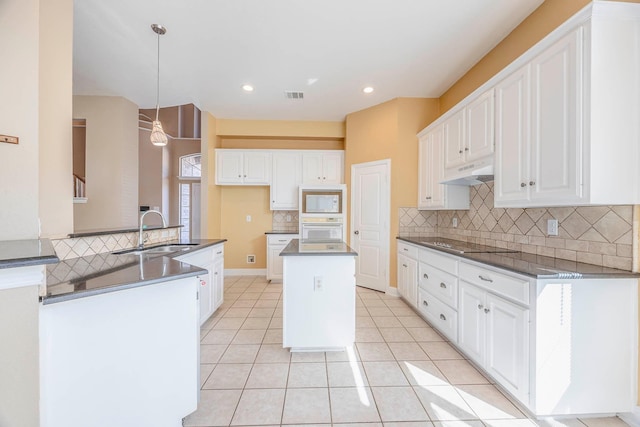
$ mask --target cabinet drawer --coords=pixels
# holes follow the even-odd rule
[[[432,294],[451,307],[455,309],[457,308],[457,290],[458,288],[457,277],[439,270],[428,264],[420,262],[419,267],[419,287]]]
[[[502,295],[525,304],[529,305],[529,280],[517,278],[474,266],[463,262],[460,266],[460,271],[459,278],[468,282],[474,284],[497,294]]]
[[[298,238],[298,234],[270,234],[272,235],[267,235],[267,243],[269,246],[274,245],[284,245],[286,246],[292,239],[297,238]]]
[[[399,241],[397,244],[398,246],[398,253],[409,257],[413,259],[417,259],[417,256],[418,248],[412,245],[407,244]]]
[[[422,289],[419,289],[419,311],[429,320],[432,325],[452,341],[457,343],[457,312],[440,301],[434,296]]]
[[[419,261],[428,264],[446,272],[456,275],[458,274],[458,267],[459,261],[455,258],[446,255],[440,254],[432,250],[426,249],[420,249],[419,254]]]
[[[218,245],[213,247],[213,253],[216,258],[220,257],[224,257],[224,245],[222,244]]]

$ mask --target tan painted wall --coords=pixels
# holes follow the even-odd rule
[[[40,26],[39,123],[39,215],[41,223],[41,237],[63,237],[73,231],[72,141],[72,63],[73,29],[73,0],[68,0],[40,1]]]
[[[74,204],[74,227],[75,231],[96,229],[129,227],[138,225],[138,106],[122,97],[73,96],[73,117],[86,119],[86,173],[87,177],[86,186],[87,204]]]
[[[289,149],[302,150],[306,149],[313,150],[344,150],[344,139],[285,139],[263,138],[221,138],[222,148],[239,149]]]
[[[222,232],[221,225],[222,187],[215,185],[215,155],[214,150],[221,147],[220,139],[217,135],[217,121],[215,117],[208,112],[204,111],[201,116],[202,135],[201,142],[201,151],[203,155],[202,162],[203,166],[202,171],[202,183],[201,194],[203,199],[201,205],[201,232],[203,238],[227,238]]]
[[[38,237],[39,143],[39,129],[38,125],[39,107],[38,91],[39,85],[39,0],[5,0],[0,3],[0,48],[3,63],[11,66],[0,66],[0,92],[4,101],[10,100],[10,102],[0,102],[0,133],[20,137],[19,145],[0,143],[0,240],[30,239]]]
[[[320,138],[344,138],[345,134],[344,122],[306,121],[281,121],[217,119],[217,135],[222,136],[263,137],[278,137],[307,138],[313,137]]]
[[[139,157],[138,176],[138,204],[142,206],[157,207],[162,208],[162,158],[163,152],[162,148],[154,146],[150,141],[150,131],[142,129],[138,131],[138,153]],[[155,225],[162,223],[157,216],[149,215],[145,220],[155,221]]]
[[[418,151],[416,134],[437,117],[438,105],[437,99],[410,98],[398,98],[361,111],[349,114],[346,119],[345,164],[345,182],[348,188],[348,194],[351,194],[351,166],[355,164],[391,158],[390,236],[389,234],[390,259],[389,280],[392,287],[397,285],[396,246],[396,238],[399,226],[398,207],[415,206],[417,197]],[[348,206],[349,216],[351,211],[350,200]]]

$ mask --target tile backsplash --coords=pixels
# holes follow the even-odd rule
[[[116,233],[112,234],[83,237],[59,239],[55,239],[51,241],[58,257],[61,260],[94,255],[103,253],[132,248],[138,245],[138,232],[130,232],[126,233]],[[146,245],[178,239],[179,237],[180,228],[167,228],[144,231]]]
[[[436,234],[441,237],[467,241],[563,259],[628,270],[632,269],[632,240],[633,207],[629,205],[617,206],[564,207],[544,208],[494,208],[493,181],[476,186],[470,187],[470,210],[420,211],[415,208],[399,208],[400,235],[408,237],[424,237]],[[559,224],[559,236],[547,236],[547,219],[557,219]],[[453,227],[453,218],[458,220],[458,227]]]
[[[299,224],[299,214],[297,210],[295,211],[273,211],[272,216],[272,231],[285,231],[297,233]],[[288,218],[291,221],[287,221]]]

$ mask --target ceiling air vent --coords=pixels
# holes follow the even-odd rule
[[[301,91],[285,91],[285,96],[287,99],[298,100],[302,100],[304,97],[304,93]]]

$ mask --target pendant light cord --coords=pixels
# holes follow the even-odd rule
[[[156,117],[156,121],[158,121],[159,113],[159,91],[160,83],[159,85],[160,69],[160,35],[158,32],[157,37],[157,88]]]

